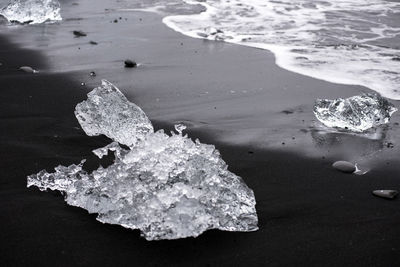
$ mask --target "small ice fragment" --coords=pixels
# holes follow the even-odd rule
[[[369,172],[369,170],[368,169],[360,168],[356,162],[355,166],[356,170],[355,169],[354,174],[359,175],[360,175],[360,176],[365,174]]]
[[[14,0],[10,3],[4,7],[0,10],[0,15],[4,16],[7,20],[11,22],[28,23],[34,24],[41,23],[48,21],[58,21],[62,19],[60,13],[60,3],[56,0]]]
[[[117,142],[113,142],[108,145],[104,147],[96,149],[92,151],[97,157],[101,159],[102,158],[107,155],[109,151],[113,151],[117,154],[119,155],[120,149],[121,149],[118,143]]]
[[[174,125],[175,130],[180,134],[182,134],[182,133],[187,127],[183,124],[178,124]]]
[[[116,142],[93,151],[100,159],[110,151],[114,151],[115,157],[114,163],[106,168],[101,167],[91,173],[82,170],[83,160],[80,165],[58,166],[53,173],[41,172],[28,176],[27,187],[36,186],[42,191],[48,189],[64,192],[66,203],[86,209],[90,213],[98,213],[97,219],[103,223],[118,224],[129,229],[140,229],[144,237],[148,240],[173,239],[197,236],[209,229],[218,229],[228,231],[254,231],[258,229],[258,219],[255,207],[256,202],[253,191],[245,184],[241,178],[229,171],[227,165],[213,145],[202,144],[198,140],[194,142],[181,132],[187,127],[179,123],[175,128],[179,134],[166,135],[162,130],[154,132],[151,124],[144,112],[134,104],[129,102],[121,92],[109,82],[103,80],[102,86],[89,93],[87,100],[77,105],[76,115],[82,127],[89,136],[103,133],[121,143],[129,144],[130,148],[124,149]]]
[[[154,131],[151,122],[141,108],[131,102],[112,84],[106,80],[102,80],[102,86],[96,88],[88,94],[88,99],[78,104],[75,110],[75,114],[80,124],[87,135],[94,136],[103,134],[117,142],[129,146],[133,146],[139,139],[143,139],[147,134]]]
[[[318,120],[322,122],[325,126],[339,128],[356,132],[362,132],[369,129],[389,122],[391,115],[398,110],[389,101],[377,94],[367,93],[358,96],[354,96],[346,99],[339,98],[334,100],[322,99],[317,100],[314,107],[314,113]]]
[[[197,34],[199,37],[206,38],[211,40],[222,41],[228,38],[224,33],[222,30],[217,29],[213,27],[206,27],[203,32],[198,32]]]

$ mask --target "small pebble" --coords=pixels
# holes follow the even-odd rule
[[[356,169],[355,165],[349,162],[345,161],[337,161],[332,164],[332,167],[339,171],[343,172],[344,173],[353,173],[357,170]]]
[[[132,68],[137,67],[137,63],[134,61],[128,59],[127,61],[126,59],[124,63],[126,68]]]
[[[98,43],[94,41],[90,41],[89,44],[93,45],[97,45]]]
[[[96,74],[93,70],[91,73],[90,71],[90,76],[95,77],[96,75]]]
[[[398,195],[398,191],[396,190],[375,190],[371,193],[374,195],[378,197],[380,197],[388,199],[393,199]]]
[[[23,66],[18,69],[27,73],[35,73],[39,71],[37,71],[32,68],[28,66]]]
[[[292,110],[284,110],[281,112],[287,115],[292,114],[295,112]]]
[[[82,31],[75,31],[77,30],[73,31],[73,34],[77,37],[84,37],[88,35],[84,32]]]

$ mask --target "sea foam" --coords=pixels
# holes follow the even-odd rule
[[[163,21],[166,25],[176,31],[191,37],[222,41],[269,50],[275,54],[277,64],[281,67],[294,72],[335,83],[361,85],[376,91],[388,98],[400,100],[400,49],[394,45],[400,40],[400,26],[398,16],[400,12],[400,3],[374,0],[364,1],[350,0],[330,1],[282,0],[278,1],[266,0],[208,0],[204,1],[184,1],[189,5],[203,6],[205,11],[198,14],[166,16]]]

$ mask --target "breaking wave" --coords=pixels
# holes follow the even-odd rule
[[[354,0],[322,0],[318,1],[296,0],[200,0],[198,1],[185,1],[187,4],[204,7],[205,11],[198,14],[166,16],[163,21],[166,25],[178,32],[191,37],[223,41],[270,50],[275,54],[277,64],[282,68],[305,75],[335,83],[362,85],[374,90],[389,98],[400,100],[400,45],[400,2],[373,0],[362,1]]]

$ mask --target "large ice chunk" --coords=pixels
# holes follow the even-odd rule
[[[60,13],[60,3],[56,0],[12,0],[7,6],[3,7],[0,11],[0,15],[4,16],[7,20],[12,22],[29,23],[35,24],[38,23],[42,23],[46,21],[57,21],[62,19]]]
[[[131,102],[122,94],[118,88],[106,80],[102,80],[102,85],[91,91],[88,95],[88,99],[78,104],[75,110],[75,114],[80,124],[87,135],[94,136],[103,134],[117,142],[130,146],[133,146],[138,140],[142,139],[149,133],[154,131],[151,122],[141,108]]]
[[[87,173],[83,168],[84,160],[78,165],[56,167],[54,174],[43,171],[28,177],[27,186],[36,186],[41,190],[51,189],[62,191],[68,204],[80,207],[98,215],[97,219],[103,223],[118,224],[130,229],[140,229],[146,240],[175,239],[199,235],[208,229],[217,229],[229,231],[256,231],[258,220],[255,207],[256,202],[253,193],[239,177],[228,170],[227,165],[213,145],[202,144],[197,139],[195,142],[182,133],[185,127],[177,124],[176,129],[177,133],[166,134],[161,130],[156,132],[150,131],[128,149],[121,148],[117,142],[93,151],[100,158],[110,151],[114,151],[115,162],[106,168],[101,167],[91,173]],[[109,127],[113,122],[119,125],[118,116],[126,120],[126,114],[121,114],[120,101],[109,101],[109,90],[96,88],[89,95],[89,99],[97,100],[97,107],[104,107],[114,116],[115,120],[110,120],[104,127]],[[96,110],[102,114],[103,110],[94,108],[90,113],[92,118]],[[130,116],[138,115],[142,118],[142,113],[131,112]],[[129,122],[134,123],[137,121],[131,118]],[[107,82],[110,88],[116,88]],[[104,116],[100,115],[98,119],[102,120]]]
[[[356,132],[362,132],[369,129],[389,122],[391,116],[397,109],[389,101],[377,94],[367,93],[361,95],[352,97],[345,99],[339,98],[334,100],[322,99],[317,99],[314,108],[314,113],[318,120],[328,127],[340,128]]]

